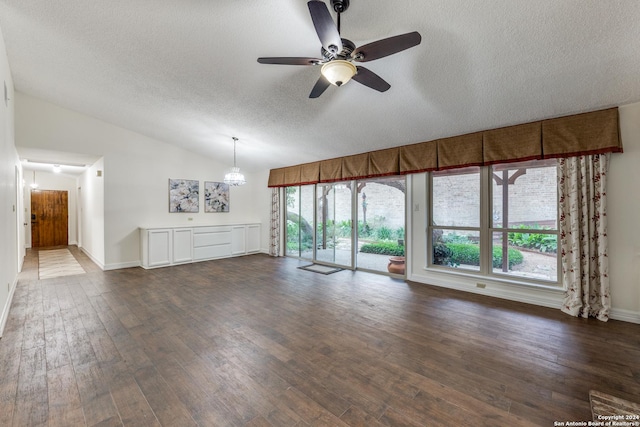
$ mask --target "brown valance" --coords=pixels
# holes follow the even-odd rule
[[[622,147],[619,135],[619,126],[618,107],[610,109],[547,120],[542,121],[543,140],[542,141],[544,158],[569,157],[590,154],[596,154],[608,152],[622,152]]]
[[[342,174],[341,179],[348,180],[366,178],[368,175],[369,157],[369,153],[364,153],[355,155],[343,157],[342,160]]]
[[[370,177],[421,172],[502,163],[610,152],[623,152],[619,134],[619,120],[617,107],[599,111],[540,121],[392,148],[300,165],[270,170],[268,187],[276,187],[366,178]]]
[[[286,183],[284,177],[284,173],[286,168],[278,168],[270,170],[268,182],[268,187],[279,187],[287,185],[291,184]]]
[[[368,164],[368,177],[374,177],[394,175],[399,174],[399,148],[391,148],[382,150],[374,151],[369,153]]]
[[[320,173],[320,162],[312,162],[314,163],[309,163],[301,165],[300,178],[300,185],[303,185],[316,183],[319,181]]]
[[[417,173],[422,172],[437,170],[437,141],[430,141],[416,144],[407,145],[399,147],[399,169],[401,174]]]
[[[285,168],[284,175],[284,179],[286,183],[297,183],[294,185],[298,185],[301,182],[300,177],[301,177],[300,173],[301,169],[300,165],[295,165],[297,166],[290,166],[292,167]]]
[[[342,158],[336,158],[334,159],[324,160],[320,162],[320,175],[319,182],[331,182],[340,181],[342,178]]]
[[[485,165],[508,162],[542,159],[542,126],[541,122],[535,122],[526,124],[501,128],[483,132],[483,160]]]
[[[482,165],[483,161],[482,132],[470,134],[437,140],[438,152],[438,170]]]

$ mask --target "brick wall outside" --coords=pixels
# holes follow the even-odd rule
[[[509,207],[508,218],[509,226],[520,224],[548,226],[555,227],[557,219],[557,189],[555,168],[532,168],[527,170],[526,174],[518,177],[513,185],[509,185]],[[479,219],[479,202],[480,181],[477,173],[466,175],[445,176],[434,178],[434,220],[436,224],[458,226],[477,226]],[[501,225],[503,221],[502,204],[502,185],[498,186],[494,179],[493,184],[493,220],[495,225]],[[496,172],[498,176],[502,177],[502,172]],[[515,172],[510,171],[510,176]]]

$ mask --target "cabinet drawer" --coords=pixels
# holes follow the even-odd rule
[[[228,232],[232,231],[231,230],[231,226],[213,226],[207,227],[197,226],[199,227],[194,227],[193,230],[195,234],[206,233]]]
[[[205,259],[227,257],[231,256],[231,243],[218,245],[198,247],[194,248],[194,260],[200,260]]]
[[[193,240],[194,248],[203,247],[212,245],[229,244],[231,243],[231,232],[229,229],[228,231],[214,232],[202,232],[194,233]]]

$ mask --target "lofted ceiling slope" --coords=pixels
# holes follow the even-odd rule
[[[352,0],[349,10],[342,15],[342,36],[359,45],[415,30],[423,36],[420,46],[366,64],[369,69],[384,78],[392,87],[383,94],[354,82],[328,89],[319,99],[307,98],[320,72],[319,66],[260,65],[255,59],[262,56],[320,56],[320,45],[304,0],[239,0],[231,2],[192,0],[114,0],[106,2],[79,0],[0,0],[0,22],[16,90],[209,157],[232,157],[232,136],[238,136],[238,164],[248,171],[307,162],[640,101],[640,3],[636,0],[486,0],[408,0],[400,2],[377,0]]]

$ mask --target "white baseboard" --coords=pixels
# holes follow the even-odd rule
[[[556,309],[560,309],[564,293],[562,290],[550,289],[512,285],[500,283],[493,283],[489,280],[481,280],[486,284],[486,288],[480,288],[476,286],[477,279],[470,279],[462,277],[450,277],[440,274],[425,275],[419,274],[409,275],[407,279],[415,282],[478,294]],[[609,317],[611,319],[633,323],[640,324],[640,313],[635,311],[629,310],[612,308]]]
[[[5,305],[3,308],[2,315],[0,318],[0,338],[2,337],[5,326],[8,319],[10,307],[11,307],[12,301],[17,285],[17,275],[12,285],[11,285]]]
[[[83,247],[78,248],[97,265],[100,269],[104,271],[105,270],[105,266],[99,261],[89,252]]]
[[[640,313],[633,311],[629,310],[612,308],[609,317],[611,319],[628,322],[633,323],[640,324]]]
[[[101,267],[104,271],[121,269],[126,268],[140,267],[141,263],[138,261],[133,261],[131,262],[117,263],[105,265],[106,266]]]
[[[105,271],[121,269],[126,268],[140,267],[141,265],[140,261],[134,261],[108,264],[104,264],[96,259],[93,255],[83,248],[80,248],[84,254],[88,256],[96,265],[98,265],[101,270]]]
[[[459,276],[451,277],[446,277],[449,275],[439,274],[427,275],[413,274],[406,279],[417,282],[477,294],[541,306],[560,309],[562,301],[562,290],[534,287],[529,287],[496,282],[489,280],[483,279],[484,288],[477,287],[478,278],[467,278]]]

